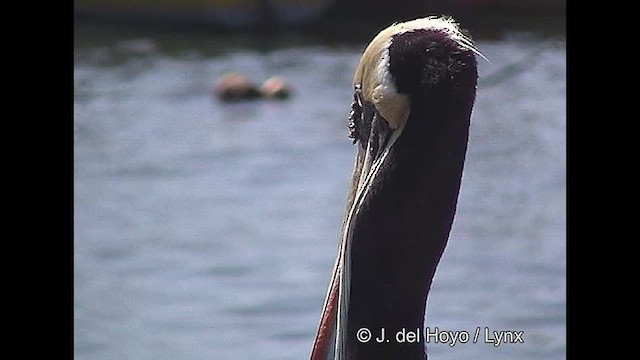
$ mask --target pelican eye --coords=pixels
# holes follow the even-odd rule
[[[348,119],[349,120],[348,124],[349,132],[349,138],[352,139],[354,144],[358,141],[359,136],[358,131],[358,123],[360,123],[362,115],[362,108],[356,99],[356,95],[354,95],[354,101],[352,102],[351,109]]]
[[[361,86],[360,84],[356,84],[354,90],[354,97],[348,119],[349,138],[353,140],[353,144],[359,141],[366,143],[369,129],[363,116],[363,111],[364,103],[363,105]]]

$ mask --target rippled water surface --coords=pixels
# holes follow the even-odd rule
[[[347,117],[351,99],[351,78],[364,43],[341,45],[295,39],[273,45],[202,36],[166,37],[123,32],[79,37],[75,44],[74,161],[74,339],[76,359],[308,359],[334,259],[355,148],[347,137]],[[437,271],[428,304],[427,327],[470,334],[468,343],[447,344],[430,342],[427,347],[432,359],[564,359],[566,350],[565,119],[565,43],[557,38],[508,33],[492,39],[479,39],[478,46],[490,61],[480,61],[480,83],[472,120],[469,147],[457,214],[448,246]],[[210,95],[216,78],[228,70],[240,70],[259,83],[273,75],[285,76],[295,91],[291,100],[223,104]],[[485,342],[485,328],[491,331],[522,331],[524,343],[495,345]],[[478,327],[481,333],[475,344],[473,337]]]

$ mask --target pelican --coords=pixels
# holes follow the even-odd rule
[[[447,243],[456,209],[468,140],[468,133],[478,77],[476,55],[483,56],[450,17],[426,17],[392,25],[375,36],[365,49],[357,66],[353,81],[353,101],[349,118],[349,136],[357,146],[357,151],[350,189],[348,195],[338,252],[310,360],[325,360],[426,359],[426,344],[423,332],[427,298],[436,268]],[[398,341],[397,332],[418,330],[418,338],[412,337],[411,341]]]

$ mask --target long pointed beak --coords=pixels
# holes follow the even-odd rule
[[[349,305],[349,296],[351,275],[351,254],[350,250],[354,225],[362,204],[392,147],[402,132],[403,126],[394,130],[388,127],[385,119],[376,112],[371,121],[371,130],[366,144],[359,144],[354,166],[352,181],[348,196],[347,205],[343,222],[338,254],[324,304],[320,323],[312,351],[311,360],[345,359],[344,352],[347,336],[347,320]]]

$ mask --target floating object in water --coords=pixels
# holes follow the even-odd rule
[[[262,95],[255,85],[253,85],[245,75],[235,72],[231,72],[221,76],[216,83],[214,90],[215,95],[222,100],[227,101],[249,100],[258,98]]]
[[[283,78],[276,76],[270,78],[263,83],[259,88],[253,84],[245,75],[237,72],[232,72],[222,75],[217,81],[214,90],[215,95],[220,99],[224,101],[232,101],[253,100],[261,98],[269,99],[282,100],[289,98],[292,92],[290,87]]]
[[[284,80],[284,79],[280,77],[274,76],[265,81],[262,85],[260,89],[261,94],[265,98],[273,99],[277,99],[281,100],[289,98],[291,94],[291,89]]]

